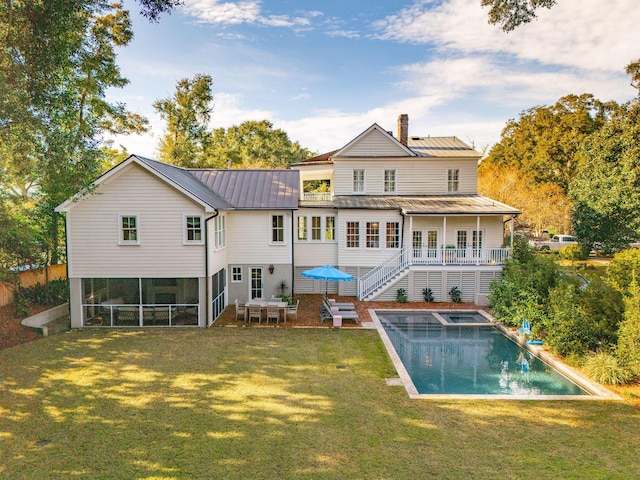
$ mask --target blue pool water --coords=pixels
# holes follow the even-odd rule
[[[409,312],[377,311],[377,316],[419,393],[424,394],[484,394],[530,396],[547,395],[589,395],[585,391],[491,326],[486,318],[475,312]]]

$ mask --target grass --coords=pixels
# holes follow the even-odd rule
[[[402,387],[387,387],[384,378],[397,376],[375,331],[338,330],[214,328],[209,330],[83,331],[50,337],[0,352],[0,478],[27,479],[192,479],[196,478],[253,479],[529,479],[626,479],[635,475],[640,448],[640,412],[625,402],[587,401],[411,401]]]

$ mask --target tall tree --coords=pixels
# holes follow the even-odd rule
[[[205,74],[198,74],[193,79],[183,78],[176,83],[176,91],[172,97],[157,100],[153,105],[155,109],[166,122],[166,131],[160,142],[159,151],[159,158],[168,163],[184,167],[198,167],[206,165],[205,159],[210,140],[210,133],[208,126],[212,109],[212,77]]]
[[[239,125],[230,127],[227,129],[221,128],[213,130],[213,137],[210,152],[210,166],[220,168],[286,168],[291,164],[312,157],[313,153],[296,142],[292,142],[285,131],[273,128],[273,124],[267,120],[260,121],[246,121]]]
[[[629,244],[630,240],[640,237],[640,103],[635,103],[629,107],[627,111],[620,112],[601,129],[592,135],[581,149],[581,155],[585,160],[571,184],[570,195],[575,202],[574,217],[574,232],[587,245],[600,241],[609,249],[623,247]]]
[[[603,103],[589,94],[563,96],[553,106],[540,106],[532,108],[522,113],[518,120],[510,120],[502,132],[500,142],[492,147],[484,163],[497,165],[501,167],[515,166],[528,175],[537,183],[555,183],[566,193],[570,182],[578,168],[581,158],[577,153],[582,142],[590,135],[601,127],[609,116],[620,107],[614,102]]]
[[[146,120],[127,111],[123,104],[106,102],[105,93],[108,88],[125,86],[127,82],[121,75],[116,63],[116,48],[125,46],[132,38],[131,24],[128,11],[121,4],[98,0],[34,0],[29,2],[7,1],[0,3],[0,146],[0,192],[27,199],[37,193],[40,210],[36,216],[46,224],[49,233],[45,257],[54,263],[57,259],[60,233],[58,218],[53,207],[84,186],[97,174],[100,161],[99,145],[103,132],[125,133],[144,130]],[[142,2],[142,10],[155,20],[162,11],[170,11],[178,3],[168,0]]]

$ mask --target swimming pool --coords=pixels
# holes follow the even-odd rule
[[[492,325],[490,316],[481,311],[428,311],[391,310],[372,312],[372,317],[394,362],[404,385],[411,396],[419,397],[442,396],[475,396],[484,398],[571,399],[593,398],[596,391],[588,387],[588,382],[580,381],[581,386],[561,374],[534,354],[532,350],[517,344]]]

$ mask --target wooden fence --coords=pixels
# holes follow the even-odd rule
[[[54,265],[49,267],[25,271],[19,274],[19,286],[26,288],[39,284],[44,284],[49,281],[63,279],[67,279],[66,265]],[[0,307],[13,303],[14,298],[14,291],[17,285],[0,282]]]

